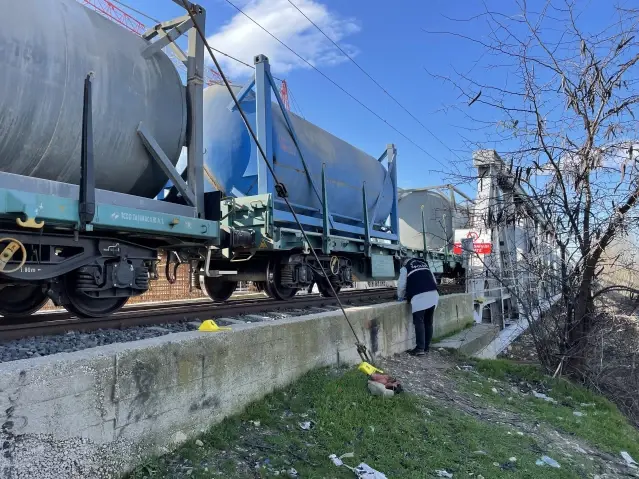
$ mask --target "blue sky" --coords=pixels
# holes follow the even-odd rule
[[[294,57],[243,17],[224,0],[200,0],[207,11],[207,30],[212,46],[250,62],[252,54],[265,53],[270,57],[276,75],[287,80],[294,99],[292,109],[307,119],[374,156],[378,156],[388,143],[396,143],[399,156],[399,185],[406,188],[447,183],[451,165],[464,166],[470,164],[471,152],[465,148],[461,135],[477,141],[482,133],[465,130],[469,123],[460,112],[443,107],[464,102],[452,88],[428,74],[453,75],[455,71],[470,71],[483,81],[507,84],[503,71],[495,72],[483,65],[474,66],[482,54],[482,47],[452,36],[425,33],[422,28],[431,31],[454,31],[480,40],[490,33],[485,22],[454,22],[447,18],[470,17],[484,9],[483,2],[426,1],[420,0],[397,2],[381,1],[291,0],[356,58],[357,62],[418,118],[435,136],[430,134],[389,98],[354,65],[346,59],[302,16],[285,0],[232,0],[334,80],[433,156],[427,155]],[[169,0],[126,0],[128,4],[162,20],[181,14],[181,10]],[[602,17],[607,24],[612,14],[608,0],[582,2],[584,14],[581,20],[586,27],[596,27]],[[247,67],[224,61],[225,69],[237,84],[252,73]],[[518,11],[515,2],[496,0],[487,4],[500,12],[511,14]],[[486,119],[495,120],[494,113],[481,111],[478,104],[473,113],[483,113]]]

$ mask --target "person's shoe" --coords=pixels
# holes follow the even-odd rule
[[[424,356],[425,354],[424,350],[416,348],[413,349],[408,351],[408,354],[412,356]]]

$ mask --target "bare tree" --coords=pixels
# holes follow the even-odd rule
[[[459,31],[427,33],[459,37],[482,47],[484,54],[470,73],[459,72],[450,77],[432,73],[457,90],[465,101],[456,107],[478,126],[468,146],[479,149],[496,145],[517,185],[525,191],[536,209],[541,213],[559,248],[560,266],[557,279],[561,282],[561,308],[557,313],[557,349],[543,359],[549,368],[563,362],[571,373],[583,376],[589,345],[589,336],[601,318],[595,308],[597,298],[612,291],[636,291],[635,286],[608,272],[631,267],[627,259],[611,250],[611,245],[618,244],[636,227],[639,198],[639,136],[636,116],[639,105],[639,37],[635,37],[639,21],[639,11],[617,8],[615,19],[594,31],[581,25],[577,3],[547,1],[540,12],[530,12],[525,2],[519,3],[519,14],[513,15],[487,10],[480,15],[467,19],[454,19],[466,28],[468,22],[482,22],[488,25],[489,35],[484,39],[472,38]],[[524,261],[530,273],[540,278],[550,273],[532,256]],[[499,77],[500,81],[490,83],[479,79],[482,66],[491,70],[490,78]],[[477,141],[476,135],[480,128],[484,137]],[[510,220],[491,218],[492,223]]]

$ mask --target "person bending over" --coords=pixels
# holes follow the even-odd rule
[[[437,306],[439,298],[436,280],[426,261],[415,258],[405,258],[400,273],[397,286],[397,299],[410,301],[416,337],[416,347],[408,352],[412,356],[423,356],[428,352],[433,333],[433,322],[434,312]]]

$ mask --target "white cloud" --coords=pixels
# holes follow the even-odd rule
[[[252,0],[244,3],[235,2],[244,12],[316,67],[336,65],[348,59],[286,0]],[[264,54],[269,58],[272,70],[275,75],[285,74],[296,68],[310,68],[306,64],[238,11],[235,16],[217,32],[208,38],[211,46],[252,65],[255,54]],[[360,31],[360,27],[354,19],[340,17],[317,0],[292,0],[296,5],[332,39],[337,42],[350,56],[357,55],[357,48],[340,41],[344,38]],[[217,58],[231,78],[242,78],[251,74],[251,69],[221,55]]]

